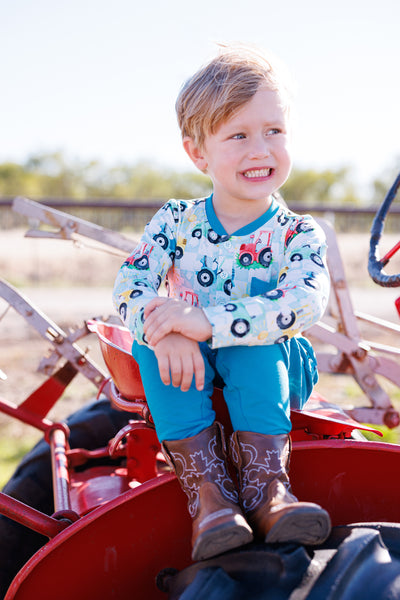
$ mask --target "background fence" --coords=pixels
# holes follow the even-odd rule
[[[77,217],[116,231],[141,231],[158,208],[163,204],[166,200],[132,200],[94,199],[83,201],[64,199],[45,198],[40,200],[43,204],[71,214]],[[337,233],[358,232],[369,232],[378,207],[374,206],[367,207],[335,206],[307,206],[294,204],[289,207],[295,212],[302,214],[309,213],[316,217],[324,218],[333,224]],[[28,222],[27,218],[16,213],[12,209],[12,198],[0,198],[0,229],[25,228]],[[385,232],[400,233],[400,205],[392,205],[390,213],[385,224]]]

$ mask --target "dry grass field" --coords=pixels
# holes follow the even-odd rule
[[[22,230],[0,232],[0,270],[2,277],[16,287],[48,316],[64,329],[72,328],[88,317],[112,315],[111,291],[116,273],[123,259],[121,254],[110,254],[91,247],[78,246],[69,241],[25,238]],[[0,297],[0,369],[6,373],[8,379],[0,381],[2,397],[18,404],[44,380],[44,376],[36,371],[42,356],[47,352],[49,345],[11,308]],[[367,234],[344,234],[338,236],[338,242],[344,264],[348,284],[355,309],[397,323],[399,319],[394,307],[394,300],[400,294],[400,290],[380,288],[370,281],[367,272],[367,260],[369,240]],[[72,412],[89,399],[94,398],[96,391],[93,385],[79,375],[70,385],[59,406],[49,416],[53,418],[61,418]],[[336,377],[333,384],[330,376],[322,375],[318,390],[331,400],[345,403],[349,401],[364,402],[357,386],[347,377]],[[39,436],[30,428],[0,415],[0,439],[5,440],[12,438],[20,444],[30,444]],[[369,328],[363,333],[369,338],[397,345],[399,339]],[[89,346],[91,355],[98,363],[103,364],[95,337],[90,336],[81,341],[82,346]],[[398,241],[395,236],[388,236],[382,245],[382,253]],[[400,262],[393,261],[391,272],[400,272]],[[0,456],[8,450],[0,445]],[[0,480],[5,478],[4,468]],[[396,397],[397,390],[391,390]]]

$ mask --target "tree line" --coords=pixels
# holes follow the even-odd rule
[[[136,200],[201,197],[210,194],[211,184],[207,176],[195,171],[179,171],[161,167],[142,161],[131,164],[119,164],[108,166],[97,160],[84,161],[67,159],[62,152],[34,154],[21,163],[8,162],[0,163],[0,197],[10,197],[21,195],[34,199],[47,198],[70,198],[78,201],[91,198],[110,198]],[[309,206],[350,205],[359,206],[380,203],[397,173],[394,166],[385,171],[380,178],[373,180],[370,187],[371,191],[368,198],[360,197],[352,178],[351,169],[346,167],[330,170],[294,169],[289,179],[281,189],[282,194],[287,202]]]

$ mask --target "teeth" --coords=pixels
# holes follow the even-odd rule
[[[245,172],[244,175],[245,177],[250,178],[265,177],[270,175],[271,174],[271,170],[270,168],[268,169],[264,169],[250,170]]]

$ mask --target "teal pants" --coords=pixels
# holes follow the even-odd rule
[[[146,346],[133,342],[132,353],[139,366],[148,405],[154,421],[159,441],[183,439],[195,435],[212,424],[215,419],[211,398],[214,386],[222,387],[234,431],[249,431],[272,435],[288,433],[291,429],[290,416],[290,409],[303,407],[318,379],[316,359],[311,344],[304,338],[293,338],[280,344],[260,346],[234,346],[213,350],[205,343],[199,343],[205,364],[205,385],[203,391],[196,390],[194,383],[186,393],[170,385],[166,386],[160,379],[157,360],[153,351]]]

